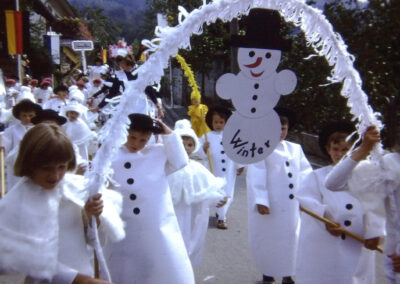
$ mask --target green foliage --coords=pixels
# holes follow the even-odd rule
[[[369,101],[375,111],[382,113],[384,122],[386,126],[384,134],[386,145],[391,147],[395,142],[395,135],[398,130],[400,114],[400,91],[400,83],[398,76],[400,69],[400,40],[399,36],[400,26],[400,1],[370,0],[369,5],[366,10],[347,10],[342,6],[334,3],[326,7],[325,12],[328,18],[332,23],[335,28],[342,36],[348,46],[349,52],[356,56],[355,66],[360,73],[363,81],[363,88],[369,96]]]
[[[124,38],[126,42],[130,43],[136,39],[141,40],[145,38],[151,38],[153,34],[155,25],[155,17],[152,21],[152,25],[149,25],[147,19],[148,11],[146,8],[146,0],[111,0],[70,0],[70,3],[76,7],[81,11],[80,14],[87,15],[87,10],[93,10],[91,15],[88,16],[88,20],[93,22],[93,27],[90,27],[92,34],[99,34],[94,38],[98,38],[103,46],[105,41],[107,44],[116,44],[119,39]],[[97,26],[99,22],[100,26]]]
[[[350,119],[349,110],[346,105],[346,100],[340,94],[341,84],[331,84],[327,79],[330,73],[331,69],[324,57],[316,56],[313,50],[307,44],[305,38],[304,33],[288,25],[285,25],[292,35],[292,50],[282,53],[282,59],[278,71],[284,69],[291,69],[296,73],[298,81],[295,91],[291,95],[281,97],[279,105],[290,108],[296,113],[298,122],[295,128],[301,131],[305,131],[313,133],[318,133],[321,127],[334,120]],[[310,55],[314,55],[310,58],[306,60]]]
[[[114,43],[119,39],[117,38],[121,31],[121,28],[116,25],[111,19],[104,14],[102,8],[94,7],[85,7],[80,11],[80,15],[84,20],[89,30],[93,34],[95,44],[97,48],[106,47],[110,44]]]

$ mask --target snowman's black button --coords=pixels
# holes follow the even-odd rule
[[[289,197],[290,199],[294,199],[294,195],[292,194],[290,194]]]
[[[140,209],[136,207],[136,208],[133,209],[133,213],[136,215],[138,215],[140,213]]]
[[[290,164],[287,160],[285,164],[287,165],[285,166],[290,166]]]
[[[294,185],[293,184],[289,184],[289,188],[292,189],[294,188]]]
[[[344,223],[345,226],[351,226],[352,222],[348,220],[345,220]]]
[[[136,200],[136,198],[137,198],[135,194],[130,194],[130,199],[132,200]]]
[[[252,108],[251,111],[253,113],[257,112],[256,111],[256,108]]]
[[[127,182],[130,186],[131,185],[134,183],[134,179],[133,178],[129,178],[128,180],[127,178]]]
[[[227,161],[224,159],[222,159],[221,162],[224,163]]]
[[[259,84],[257,82],[255,85],[254,83],[254,88],[257,89],[259,88]]]
[[[292,178],[293,176],[293,174],[289,172],[288,175],[289,178]]]
[[[344,234],[342,234],[341,237],[342,240],[345,240],[346,239],[346,235]]]
[[[131,163],[130,162],[126,162],[124,165],[124,166],[126,169],[130,169],[131,167]]]
[[[354,207],[353,206],[352,204],[346,204],[346,209],[350,210]]]
[[[258,98],[257,94],[256,96],[255,94],[252,98],[253,100],[257,100]]]
[[[226,168],[222,168],[222,171],[225,172],[226,170]]]

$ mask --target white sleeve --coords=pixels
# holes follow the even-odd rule
[[[311,172],[306,175],[298,190],[296,196],[301,206],[321,216],[323,216],[325,212],[327,205],[323,204],[321,191],[320,190],[316,176],[315,172]]]
[[[249,204],[259,205],[263,205],[267,207],[270,207],[269,201],[269,197],[267,188],[266,183],[267,185],[267,171],[264,159],[263,161],[256,163],[248,166],[246,180],[248,190],[252,197]]]
[[[348,181],[351,176],[353,169],[357,166],[357,162],[353,160],[349,157],[346,157],[336,165],[328,175],[325,180],[325,185],[327,189],[334,191],[344,191],[348,190],[348,184],[347,186]]]
[[[189,160],[188,156],[185,150],[180,136],[173,132],[173,133],[162,136],[164,147],[165,154],[167,158],[166,170],[166,174],[168,175],[184,167],[188,164]]]

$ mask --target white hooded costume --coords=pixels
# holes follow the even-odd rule
[[[190,159],[188,165],[168,176],[168,181],[170,188],[175,211],[186,247],[193,266],[199,266],[201,263],[205,241],[209,218],[209,207],[214,206],[226,196],[222,189],[226,182],[225,179],[216,177],[200,163],[194,160]],[[199,141],[188,120],[184,119],[176,122],[175,127],[175,132],[182,137],[186,136],[192,138],[195,144],[194,153],[199,149]]]

